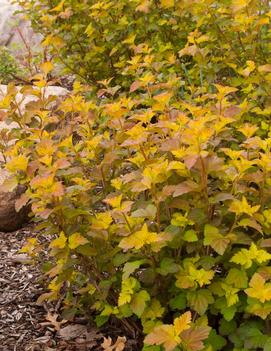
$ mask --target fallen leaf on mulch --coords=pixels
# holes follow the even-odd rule
[[[46,320],[49,322],[44,322],[39,324],[44,326],[48,325],[52,325],[55,329],[55,330],[59,331],[61,329],[61,325],[62,325],[68,322],[66,320],[58,321],[57,320],[59,316],[59,314],[57,313],[52,314],[49,310],[46,316]]]
[[[69,340],[73,339],[86,333],[87,331],[87,327],[84,325],[76,324],[74,325],[69,325],[59,330],[59,333],[60,337],[65,338],[63,339]]]
[[[126,337],[118,337],[116,342],[112,345],[112,341],[111,337],[107,337],[109,338],[104,338],[104,342],[100,345],[103,347],[104,351],[123,351],[125,348],[126,341]]]

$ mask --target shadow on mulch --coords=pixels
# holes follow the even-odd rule
[[[125,337],[122,329],[113,325],[109,325],[99,330],[92,326],[88,325],[87,321],[83,319],[63,324],[57,322],[58,318],[58,314],[51,308],[45,306],[38,306],[35,301],[45,291],[41,283],[41,274],[38,267],[29,264],[29,259],[24,255],[18,252],[25,243],[26,239],[33,236],[33,227],[29,226],[12,233],[0,233],[0,345],[0,351],[100,351],[104,350],[109,351],[131,351],[140,350],[137,337]]]

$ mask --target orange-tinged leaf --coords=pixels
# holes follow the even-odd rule
[[[27,204],[30,199],[29,195],[28,195],[25,193],[24,193],[16,200],[15,204],[15,208],[18,213],[26,204]]]
[[[138,6],[136,7],[136,11],[147,13],[149,12],[150,7],[151,3],[150,0],[142,0]]]
[[[102,344],[101,345],[104,351],[123,351],[125,348],[126,341],[126,337],[121,337],[119,335],[115,343],[113,343],[111,338],[110,337],[106,338],[104,336],[104,340]]]
[[[271,71],[271,64],[265,64],[267,65],[262,65],[258,67],[258,70],[261,74],[262,72],[265,73],[270,73]]]
[[[141,83],[140,81],[136,81],[132,83],[130,87],[130,91],[131,93],[135,91],[139,88],[141,87]]]
[[[65,193],[65,189],[62,183],[61,182],[57,182],[53,184],[50,190],[51,194],[56,197],[62,197]]]
[[[182,195],[185,194],[192,192],[198,192],[200,189],[199,185],[191,180],[187,180],[173,187],[172,189],[174,189],[173,197],[177,197]]]
[[[163,345],[166,351],[171,351],[181,342],[181,338],[176,338],[174,326],[173,325],[169,325],[163,324],[165,325],[158,326],[154,328],[152,332],[145,337],[144,343],[148,345]]]
[[[192,328],[191,328],[183,332],[181,335],[182,340],[183,340],[187,350],[195,351],[199,351],[203,349],[204,347],[203,341],[207,339],[211,330],[211,328],[207,326],[200,326]]]
[[[173,325],[166,324],[155,327],[151,333],[146,336],[144,343],[150,345],[163,345],[166,351],[170,351],[174,349],[174,348],[182,343],[182,337],[179,336],[186,332],[184,331],[190,330],[191,318],[191,312],[187,311],[179,317],[174,319]]]

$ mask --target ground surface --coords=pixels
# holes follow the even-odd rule
[[[131,339],[127,340],[122,337],[121,329],[111,326],[99,331],[94,327],[89,325],[87,321],[83,319],[78,321],[65,323],[61,324],[58,311],[59,306],[49,306],[45,304],[37,307],[36,300],[44,291],[42,284],[39,268],[28,263],[29,259],[23,254],[19,253],[20,248],[24,245],[27,238],[33,236],[33,229],[31,226],[13,233],[0,233],[0,351],[84,351],[95,350],[116,351],[129,350],[137,350],[136,340]],[[108,337],[111,336],[112,340]]]

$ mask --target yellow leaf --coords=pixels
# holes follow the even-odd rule
[[[50,35],[46,36],[43,42],[42,41],[42,46],[47,46],[51,45],[57,48],[63,47],[64,46],[64,42],[63,41],[60,37],[52,35],[51,33]]]
[[[91,22],[87,27],[85,31],[85,32],[88,36],[90,38],[95,31],[95,29],[92,24]]]
[[[258,126],[247,123],[246,122],[243,126],[238,129],[246,138],[248,138],[252,137],[255,132],[259,129]]]
[[[46,156],[46,155],[50,156],[54,153],[55,149],[54,144],[53,146],[53,141],[49,139],[45,140],[43,140],[36,146],[36,150],[39,156]]]
[[[63,11],[63,7],[65,2],[65,0],[62,0],[59,4],[50,10],[50,12],[59,12]]]
[[[42,79],[37,81],[36,82],[35,80],[33,84],[38,87],[40,88],[44,88],[46,85],[47,84],[46,80]]]
[[[28,159],[26,156],[22,155],[18,155],[18,156],[11,157],[13,158],[6,164],[6,167],[10,172],[23,171],[25,172],[27,169],[28,163]]]
[[[190,311],[187,311],[179,317],[174,320],[174,328],[177,335],[178,335],[185,330],[189,329],[190,328],[191,318],[192,318],[191,313]]]
[[[175,1],[173,0],[161,0],[161,6],[164,8],[169,8],[174,6],[175,5]]]
[[[247,269],[251,267],[253,262],[254,261],[255,261],[260,264],[270,260],[271,258],[271,253],[270,255],[267,251],[260,249],[258,249],[256,245],[253,242],[248,250],[243,248],[239,251],[232,257],[231,262],[242,265],[243,266]]]
[[[201,287],[205,285],[210,284],[212,279],[213,279],[215,272],[211,270],[208,271],[202,268],[201,269],[197,269],[195,268],[191,265],[189,268],[189,278],[190,278],[197,282],[199,285]]]
[[[112,219],[111,215],[107,212],[103,212],[105,213],[98,213],[97,212],[96,217],[92,218],[92,223],[91,228],[95,230],[106,229],[108,229],[111,223],[112,223]]]
[[[23,248],[19,251],[22,253],[26,253],[30,255],[34,255],[33,254],[37,246],[38,242],[36,238],[31,238],[27,239],[27,244],[23,246]]]
[[[73,233],[69,238],[69,247],[72,249],[74,249],[78,247],[79,246],[84,245],[89,243],[89,241],[79,233]]]
[[[254,215],[259,209],[260,207],[260,205],[252,206],[249,205],[246,198],[243,196],[241,201],[239,200],[234,200],[231,204],[228,211],[236,213],[238,215],[244,213],[250,216]]]
[[[223,99],[223,98],[231,93],[235,92],[239,89],[233,87],[225,86],[223,86],[219,84],[214,84],[218,91],[218,94],[217,95],[219,100]]]
[[[126,39],[121,42],[124,44],[134,44],[135,38],[136,40],[136,33],[135,35],[131,35],[126,38]]]
[[[40,66],[41,69],[44,74],[46,75],[52,71],[54,67],[53,64],[49,61],[42,63]]]
[[[139,249],[148,244],[154,243],[159,241],[159,237],[157,233],[153,232],[149,232],[148,229],[147,224],[145,223],[140,231],[138,231],[125,238],[120,241],[119,245],[121,248],[126,250],[131,249]]]
[[[55,239],[51,242],[50,247],[51,248],[59,248],[61,249],[65,248],[67,240],[67,238],[64,233],[65,232],[61,232],[58,238]]]
[[[263,303],[266,301],[270,301],[271,299],[271,283],[265,283],[265,279],[259,274],[255,273],[250,281],[249,286],[245,291],[248,296],[252,298],[255,298],[259,300]]]
[[[251,74],[250,73],[254,71],[256,66],[255,65],[254,61],[247,61],[246,64],[247,62],[247,67],[239,72],[245,77],[247,77]]]
[[[112,180],[111,179],[111,184],[116,190],[120,190],[122,186],[123,182],[122,182],[121,178],[116,178]]]
[[[121,291],[118,300],[118,306],[121,306],[131,302],[132,296],[134,293],[138,284],[137,280],[135,278],[131,277],[128,278],[123,280],[122,283]]]
[[[115,208],[119,208],[121,204],[122,197],[122,193],[121,195],[108,198],[107,198],[103,201],[108,204],[112,207]]]
[[[155,96],[154,97],[155,103],[152,108],[154,112],[155,111],[163,111],[167,105],[168,105],[170,100],[172,96],[172,93],[170,92],[165,92],[167,93],[162,93]]]

